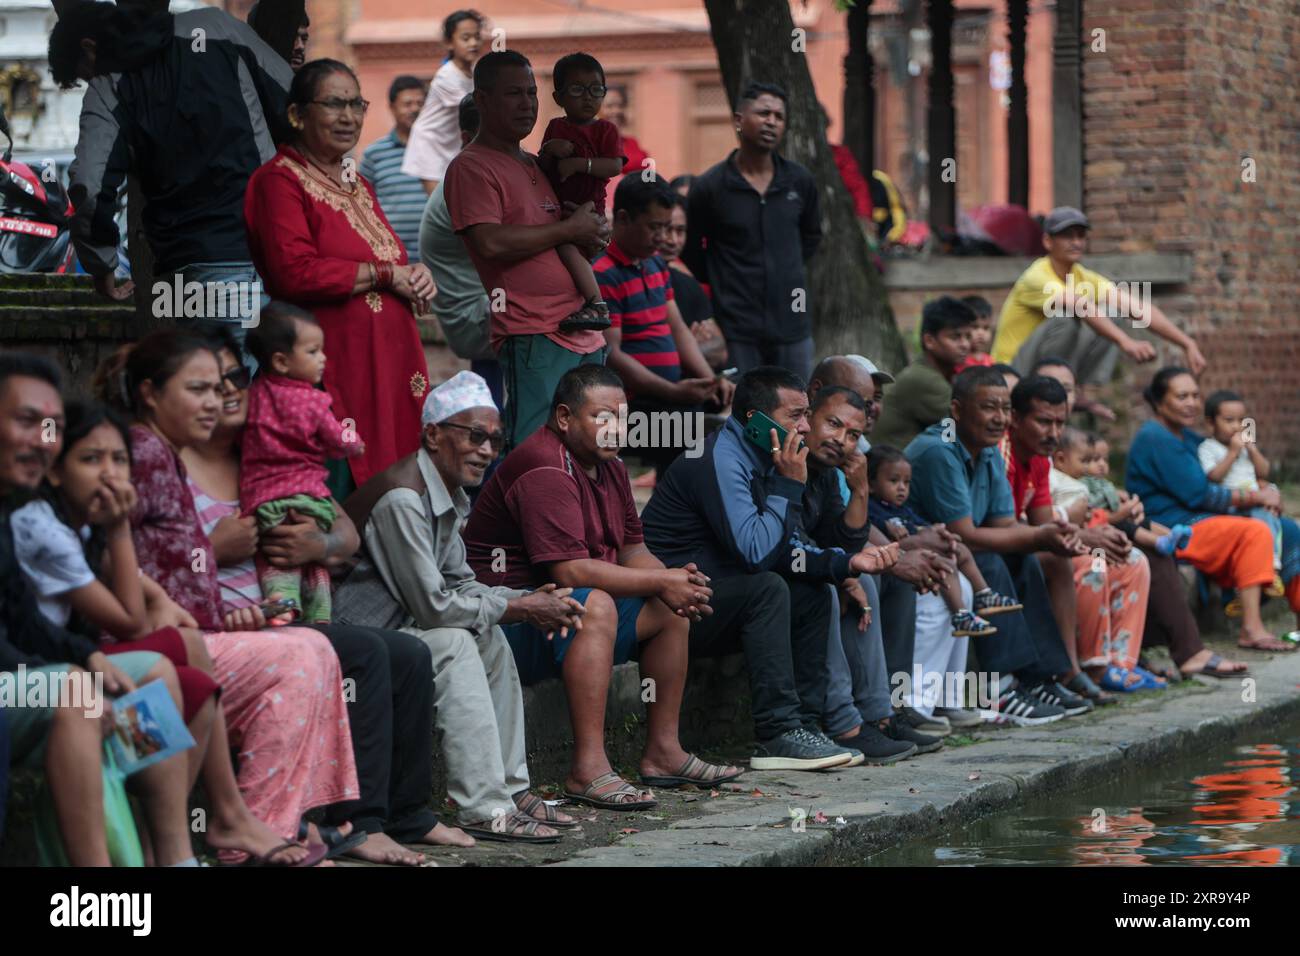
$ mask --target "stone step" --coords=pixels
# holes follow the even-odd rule
[[[81,274],[23,273],[0,273],[0,296],[9,289],[83,289],[93,293],[93,282],[90,276]]]
[[[132,306],[106,303],[101,305],[76,307],[56,306],[49,307],[28,305],[0,306],[0,342],[16,345],[26,342],[54,339],[87,338],[122,340],[134,337],[133,326],[136,320],[136,312]]]
[[[752,737],[747,672],[743,656],[736,654],[723,657],[692,660],[681,711],[680,738],[686,750],[708,754],[712,748],[748,740]],[[563,783],[572,749],[572,734],[563,682],[554,678],[523,689],[529,773],[534,787]],[[644,686],[636,663],[629,663],[613,668],[606,707],[606,747],[613,767],[634,775],[645,738],[645,697],[652,689]],[[10,797],[4,838],[0,846],[0,866],[36,865],[36,843],[31,829],[40,779],[33,771],[19,771],[10,775]],[[446,795],[445,763],[435,748],[432,805],[441,809]]]

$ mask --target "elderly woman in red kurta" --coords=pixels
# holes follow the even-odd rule
[[[355,161],[344,157],[357,144],[366,107],[354,73],[339,61],[323,59],[307,63],[296,74],[289,92],[288,118],[296,137],[250,177],[245,197],[245,219],[253,258],[269,294],[313,311],[325,332],[325,347],[331,358],[323,378],[339,420],[351,419],[366,451],[350,461],[353,480],[358,485],[417,449],[423,396],[429,385],[424,353],[412,311],[424,313],[435,291],[431,275],[423,264],[408,265],[406,251],[381,211],[371,185],[356,173]]]

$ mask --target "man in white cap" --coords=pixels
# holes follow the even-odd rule
[[[529,791],[521,684],[501,624],[527,622],[543,632],[563,634],[578,626],[584,607],[551,584],[532,591],[487,586],[474,578],[460,533],[471,508],[465,488],[479,485],[505,440],[499,414],[484,379],[465,370],[428,393],[423,410],[421,448],[363,484],[344,504],[363,541],[360,561],[335,594],[335,620],[400,628],[421,638],[432,649],[435,719],[448,772],[448,792],[459,808],[459,824],[474,837],[532,843],[557,841],[559,828],[576,822]]]
[[[1124,283],[1117,285],[1104,276],[1081,265],[1090,224],[1083,212],[1073,207],[1056,207],[1043,219],[1043,245],[1047,254],[1033,262],[1019,277],[1003,305],[991,353],[994,363],[1011,363],[1024,377],[1044,357],[1057,356],[1065,359],[1076,372],[1080,384],[1090,388],[1110,381],[1120,351],[1138,363],[1153,361],[1157,355],[1150,343],[1132,338],[1120,325],[1123,318],[1180,348],[1193,372],[1199,375],[1207,363],[1194,340],[1176,326],[1145,296],[1132,296]]]

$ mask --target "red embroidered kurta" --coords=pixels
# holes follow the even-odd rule
[[[386,290],[352,294],[359,262],[407,263],[406,252],[379,207],[371,185],[358,175],[354,192],[345,191],[311,166],[293,147],[281,146],[276,156],[254,172],[246,188],[244,212],[251,255],[269,295],[313,311],[324,331],[328,361],[324,381],[339,419],[352,419],[365,443],[365,454],[348,459],[357,486],[417,449],[420,439],[420,411],[429,384],[426,362],[416,323],[406,300]]]

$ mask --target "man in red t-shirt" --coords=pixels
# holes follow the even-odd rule
[[[709,580],[693,564],[670,570],[646,548],[625,467],[619,459],[617,422],[627,400],[618,375],[604,366],[582,365],[561,376],[546,423],[508,456],[482,489],[463,534],[469,560],[477,579],[491,586],[534,588],[549,582],[569,588],[586,609],[580,630],[552,637],[525,622],[503,626],[523,684],[560,676],[566,688],[576,747],[564,791],[570,800],[606,809],[631,810],[654,806],[653,793],[622,780],[612,768],[604,749],[605,705],[612,666],[637,654],[648,712],[647,741],[640,765],[641,782],[648,786],[715,785],[741,775],[739,768],[712,766],[683,751],[678,738],[678,720],[687,667],[689,623],[711,612]]]
[[[1017,520],[1032,525],[1055,523],[1063,529],[1078,553],[1086,553],[1090,547],[1081,540],[1082,531],[1054,512],[1049,483],[1052,453],[1056,448],[1068,417],[1068,402],[1064,388],[1054,379],[1037,376],[1022,380],[1011,393],[1012,413],[1008,433],[1010,440],[1006,464]],[[1070,557],[1061,553],[1038,552],[1037,559],[1042,568],[1055,618],[1074,673],[1078,673],[1076,600],[1073,569]]]
[[[610,227],[587,202],[562,219],[562,208],[535,157],[519,148],[522,139],[531,133],[538,115],[537,87],[529,62],[522,54],[509,50],[485,54],[474,67],[475,101],[480,113],[480,131],[448,167],[444,190],[453,229],[461,235],[489,298],[489,341],[500,359],[506,391],[504,423],[510,448],[520,443],[545,421],[556,384],[564,372],[582,363],[604,363],[604,339],[597,330],[560,331],[560,323],[583,306],[583,300],[556,249],[570,243],[592,258],[608,245]]]

